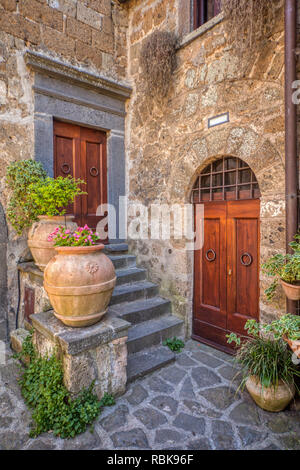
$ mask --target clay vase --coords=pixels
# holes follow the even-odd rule
[[[298,284],[291,284],[286,282],[281,279],[281,284],[285,293],[285,294],[288,299],[296,301],[300,300],[300,283]]]
[[[246,382],[246,387],[249,393],[257,405],[261,408],[268,411],[273,412],[279,412],[285,409],[293,398],[295,394],[295,388],[293,384],[288,385],[282,381],[279,381],[277,388],[271,387],[263,387],[258,377],[254,376],[250,376]]]
[[[77,224],[73,222],[74,216],[70,215],[64,216],[55,216],[51,217],[45,216],[39,216],[39,220],[32,225],[28,234],[28,245],[34,259],[35,263],[41,271],[44,271],[48,263],[55,254],[54,243],[48,241],[48,236],[60,225],[64,226],[73,231],[77,229]]]
[[[54,310],[54,315],[66,325],[74,327],[85,327],[97,323],[106,313],[116,282],[116,276],[114,267],[112,262],[103,252],[104,245],[70,247],[55,247],[56,255],[51,260],[47,266],[44,273],[44,286]]]

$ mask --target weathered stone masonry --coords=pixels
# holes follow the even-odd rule
[[[34,88],[36,84],[36,72],[24,61],[27,51],[77,69],[77,76],[81,71],[89,73],[97,77],[107,78],[116,84],[123,83],[126,77],[127,55],[126,47],[127,11],[116,2],[108,0],[0,0],[0,147],[1,151],[0,170],[0,202],[5,209],[7,202],[7,196],[4,181],[7,165],[15,160],[36,157],[37,141],[37,127],[43,120],[51,125],[52,116],[46,112],[45,116],[37,115],[37,98]],[[1,223],[1,257],[5,256],[5,250],[7,244],[7,276],[4,267],[1,272],[1,305],[6,305],[5,287],[7,282],[8,289],[8,317],[10,328],[14,327],[18,296],[17,283],[17,262],[28,258],[28,253],[25,236],[21,239],[9,228],[8,242],[6,238],[5,225]],[[124,153],[124,126],[101,127],[111,132],[108,145],[120,154]],[[93,125],[82,117],[81,124],[86,125]],[[124,115],[124,98],[120,113]],[[46,150],[50,135],[44,144]],[[7,309],[1,310],[1,318]],[[97,128],[99,119],[93,124]],[[6,263],[1,262],[1,266],[5,267]],[[44,72],[42,76],[46,76],[48,72]],[[82,103],[82,110],[86,103]]]
[[[248,163],[257,177],[261,192],[261,263],[272,253],[285,250],[284,128],[284,47],[283,8],[277,10],[277,24],[268,42],[247,61],[236,58],[224,34],[222,13],[198,30],[187,35],[183,27],[183,18],[188,18],[189,11],[175,0],[142,2],[135,0],[130,2],[129,27],[129,75],[135,85],[127,125],[127,140],[129,164],[129,198],[147,204],[162,202],[173,204],[189,202],[190,192],[197,175],[210,161],[225,155],[237,156]],[[184,243],[176,241],[145,240],[141,242],[132,242],[131,247],[138,256],[139,262],[150,268],[153,281],[160,282],[163,294],[172,300],[176,314],[185,319],[188,335],[191,327],[193,287],[193,255],[184,251]],[[167,99],[162,106],[146,96],[139,63],[139,54],[143,40],[156,29],[173,31],[182,37],[177,54],[177,66]],[[279,294],[271,305],[266,302],[263,291],[266,286],[266,280],[261,273],[261,318],[270,318],[285,309],[284,297]],[[208,129],[207,118],[229,111],[230,123],[219,127]]]

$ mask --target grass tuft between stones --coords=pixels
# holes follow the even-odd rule
[[[85,432],[87,428],[99,415],[104,406],[111,406],[115,404],[114,397],[106,393],[100,401],[93,391],[94,387],[94,380],[88,388],[82,389],[78,395],[74,396],[68,391],[63,383],[63,370],[61,361],[58,358],[56,353],[50,356],[43,356],[38,355],[32,342],[32,331],[24,341],[22,351],[14,356],[27,363],[19,382],[22,395],[29,408],[33,410],[32,413],[33,425],[30,432],[30,437],[35,437],[44,432],[52,431],[54,435],[63,438],[72,438],[81,433]]]

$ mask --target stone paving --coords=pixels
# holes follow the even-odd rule
[[[9,355],[7,364],[0,366],[0,449],[34,449],[38,450],[57,449],[145,449],[168,450],[245,449],[300,449],[300,412],[288,411],[272,414],[259,409],[254,403],[246,391],[236,394],[236,369],[232,366],[232,357],[190,340],[182,353],[178,354],[176,363],[158,371],[130,385],[125,395],[117,399],[115,406],[106,408],[96,422],[93,434],[89,431],[71,440],[55,439],[51,433],[42,435],[35,439],[29,439],[30,413],[23,402],[16,379],[19,372],[18,363]]]

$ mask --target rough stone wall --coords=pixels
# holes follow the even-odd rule
[[[128,190],[130,200],[149,204],[158,202],[183,204],[189,202],[190,192],[197,175],[210,161],[225,155],[233,155],[246,161],[255,173],[261,189],[261,263],[271,254],[285,249],[284,125],[284,52],[283,9],[277,10],[277,23],[272,35],[263,47],[255,52],[248,60],[236,57],[224,33],[224,21],[216,21],[214,26],[177,49],[177,65],[167,98],[162,104],[147,96],[139,62],[139,54],[144,39],[156,29],[174,30],[179,35],[183,30],[178,10],[179,1],[171,0],[149,0],[145,2],[132,0],[129,18],[129,67],[128,72],[134,88],[127,121],[127,144],[129,173]],[[153,280],[160,283],[162,293],[173,301],[175,313],[185,319],[189,335],[192,316],[193,282],[193,254],[185,252],[184,241],[152,240],[135,241],[131,240],[131,249],[137,254],[139,262],[149,268]],[[284,310],[285,301],[279,292],[272,304],[267,303],[263,292],[267,281],[261,273],[261,318],[270,318]],[[208,118],[228,111],[230,115],[230,123],[209,129],[207,123]]]
[[[27,49],[39,52],[69,64],[79,66],[85,70],[95,72],[113,79],[123,81],[126,75],[127,56],[126,51],[127,11],[116,2],[109,0],[0,0],[0,150],[1,154],[0,165],[0,203],[6,208],[8,197],[4,183],[4,179],[7,165],[13,161],[34,157],[34,127],[33,123],[34,95],[32,90],[33,76],[24,63],[24,54]],[[28,252],[25,237],[18,238],[9,226],[9,237],[7,249],[9,318],[12,327],[16,311],[17,299],[17,273],[16,264],[20,259],[27,260]]]

